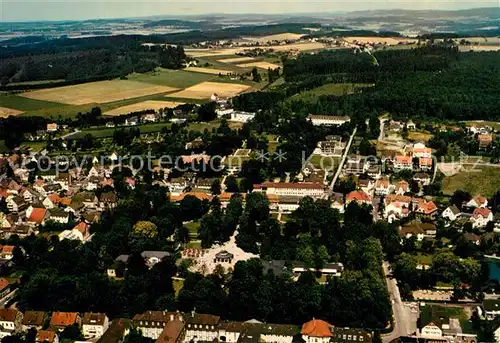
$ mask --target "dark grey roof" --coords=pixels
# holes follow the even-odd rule
[[[171,254],[170,252],[162,251],[143,251],[140,255],[144,258],[148,258],[155,257],[159,259],[163,259],[165,257],[171,256]]]
[[[372,342],[372,337],[370,332],[362,329],[354,328],[347,328],[335,327],[333,330],[333,337],[331,337],[330,342],[335,342],[339,343],[344,342],[363,342],[367,343]]]

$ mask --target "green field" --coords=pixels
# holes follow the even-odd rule
[[[312,157],[311,155],[309,162],[314,165],[315,168],[320,169],[324,169],[328,171],[333,171],[337,169],[339,165],[340,161],[340,157],[334,157],[317,155],[313,155]]]
[[[296,100],[300,100],[308,102],[316,102],[319,97],[325,95],[337,95],[337,96],[354,93],[358,89],[366,87],[370,87],[373,85],[367,84],[355,84],[351,83],[347,84],[329,83],[311,90],[302,92],[291,97],[290,101]]]
[[[63,107],[66,105],[58,103],[39,100],[27,98],[21,96],[15,95],[2,95],[0,98],[0,106],[14,109],[24,111],[30,111],[42,109],[47,108],[52,108]]]
[[[463,170],[457,174],[450,177],[445,177],[443,181],[443,193],[447,195],[452,195],[457,190],[462,190],[468,192],[473,196],[480,195],[488,197],[492,196],[494,193],[500,189],[500,167],[489,167],[481,166],[473,168],[472,166],[467,166],[467,170]]]
[[[189,230],[189,236],[191,240],[196,239],[197,239],[198,235],[198,231],[200,227],[200,222],[198,221],[194,222],[190,222],[183,225]]]
[[[181,70],[176,70],[158,69],[157,71],[150,73],[140,74],[136,73],[128,76],[128,79],[131,80],[154,84],[167,86],[179,88],[186,88],[201,82],[208,81],[219,77],[216,75],[201,73],[192,72]]]
[[[446,319],[455,318],[460,320],[464,320],[468,319],[466,314],[464,310],[460,307],[443,306],[435,305],[429,305],[429,304],[420,307],[420,312],[422,325],[425,325],[433,321],[436,325],[441,326],[441,323],[446,322]]]

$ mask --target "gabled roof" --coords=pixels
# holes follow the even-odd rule
[[[103,325],[105,321],[106,318],[106,314],[102,313],[96,313],[88,312],[84,314],[82,321],[82,325]]]
[[[19,312],[17,309],[9,308],[7,309],[3,308],[1,309],[0,310],[0,321],[4,321],[13,322],[15,321],[17,316]]]
[[[29,222],[38,223],[36,224],[41,224],[45,218],[47,213],[47,209],[43,208],[33,208],[33,209],[29,218],[28,219]]]
[[[362,191],[353,191],[346,195],[346,201],[361,201],[370,202],[371,200],[370,196],[366,193]]]
[[[334,326],[325,321],[317,319],[314,319],[302,325],[301,334],[314,337],[332,337],[333,335],[331,331]]]
[[[46,341],[50,343],[54,342],[56,335],[56,333],[52,331],[46,330],[40,330],[37,332],[36,341],[39,342],[44,342]]]
[[[487,218],[491,214],[491,210],[487,208],[481,208],[479,207],[474,209],[473,216],[475,219],[479,218],[481,215],[483,218]]]
[[[50,324],[52,326],[70,326],[76,323],[78,317],[78,313],[74,312],[54,312],[51,317]]]
[[[461,213],[457,206],[453,204],[454,205],[449,206],[448,209],[455,215],[457,215]]]
[[[28,326],[42,326],[44,322],[45,316],[46,313],[42,311],[26,311],[23,317],[22,324]]]
[[[5,288],[9,286],[9,282],[8,280],[4,278],[0,278],[0,291],[4,290]]]
[[[405,164],[412,164],[413,162],[412,157],[410,156],[399,155],[395,157],[395,162]]]
[[[179,341],[179,337],[183,331],[184,330],[184,326],[185,324],[181,321],[177,319],[172,320],[174,321],[169,321],[164,327],[162,332],[159,337],[156,341],[156,343],[175,343]]]

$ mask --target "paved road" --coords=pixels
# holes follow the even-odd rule
[[[331,192],[333,192],[334,186],[342,170],[342,168],[347,158],[351,146],[354,138],[357,131],[357,127],[355,127],[346,147],[340,163],[336,173],[333,178],[329,187]]]
[[[384,262],[383,267],[386,278],[387,286],[392,304],[393,316],[393,330],[391,333],[382,335],[383,342],[388,343],[401,336],[410,335],[416,331],[417,314],[411,312],[411,309],[402,302],[396,280],[389,277],[390,273],[390,266],[388,262]]]
[[[61,139],[65,139],[71,136],[80,132],[80,130],[79,129],[75,129],[75,131],[73,132],[71,132],[60,137]]]

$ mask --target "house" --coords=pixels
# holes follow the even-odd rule
[[[188,183],[184,178],[178,177],[180,178],[173,178],[169,181],[166,182],[167,187],[168,187],[170,192],[175,193],[181,193],[188,187]]]
[[[342,156],[342,154],[346,146],[346,143],[341,141],[342,140],[327,140],[325,141],[321,141],[318,143],[318,147],[321,151],[321,155],[328,156]]]
[[[60,183],[53,183],[51,184],[47,184],[42,187],[43,189],[42,195],[48,195],[52,193],[59,192],[62,190],[62,187]]]
[[[200,314],[193,311],[190,313],[185,313],[183,317],[185,324],[185,337],[184,341],[188,342],[192,340],[194,341],[207,342],[212,342],[218,338],[219,334],[218,329],[218,325],[220,321],[220,317],[215,315],[207,314]]]
[[[117,199],[116,193],[112,192],[105,192],[107,193],[102,193],[100,197],[100,208],[103,209],[111,209],[116,207]]]
[[[353,155],[349,156],[346,163],[345,170],[344,170],[346,174],[351,174],[358,175],[364,173],[366,165],[365,166],[365,161],[364,157],[357,155]]]
[[[28,217],[27,222],[32,225],[43,225],[48,217],[49,215],[47,209],[43,208],[32,208],[31,212]]]
[[[380,179],[382,176],[382,166],[378,164],[368,164],[367,169],[366,167],[366,172],[368,176],[376,180]]]
[[[479,148],[481,149],[485,149],[489,148],[492,144],[493,140],[493,136],[490,134],[479,134],[477,138],[477,139],[479,143]]]
[[[432,158],[422,157],[420,158],[419,159],[419,168],[424,171],[427,171],[432,170],[433,162]]]
[[[112,321],[107,331],[97,341],[97,343],[122,343],[123,339],[128,333],[133,324],[133,320],[122,318],[117,318]]]
[[[14,196],[16,197],[11,197],[7,198],[7,202],[6,200],[8,211],[16,213],[20,212],[28,207],[28,203],[25,201],[24,197],[18,196]]]
[[[391,120],[389,123],[389,130],[391,131],[398,132],[402,130],[404,126],[404,123],[402,122]]]
[[[0,246],[0,259],[5,260],[9,260],[13,259],[15,246],[11,245],[3,245],[5,246]]]
[[[262,192],[267,195],[286,196],[299,196],[303,197],[308,196],[313,198],[317,198],[322,197],[325,193],[325,188],[323,184],[315,183],[304,182],[300,183],[296,182],[294,183],[286,182],[282,183],[268,182],[261,183],[253,186],[255,192]]]
[[[432,158],[432,149],[425,146],[425,144],[421,143],[417,143],[413,145],[412,153],[414,158]]]
[[[418,214],[422,216],[429,217],[433,217],[438,210],[438,209],[434,202],[432,201],[427,202],[420,199],[422,201],[419,201],[418,205],[415,211]]]
[[[173,255],[169,252],[161,251],[144,251],[140,254],[145,260],[146,265],[150,268],[152,268],[156,263],[160,262],[164,258],[172,256]]]
[[[174,318],[168,322],[167,322],[160,335],[156,341],[156,343],[180,343],[185,341],[185,329],[186,325],[180,318]],[[194,336],[192,340],[193,342],[198,341],[204,341],[201,339],[197,336]]]
[[[415,130],[416,130],[416,124],[410,119],[406,124],[407,129],[412,131]]]
[[[399,180],[394,187],[395,193],[395,194],[400,195],[404,195],[404,194],[409,192],[409,186],[408,182],[404,180]]]
[[[50,343],[59,343],[59,339],[57,334],[53,331],[45,330],[38,330],[37,333],[35,341],[37,343],[47,342]]]
[[[443,332],[440,327],[432,322],[430,322],[421,328],[421,336],[425,337],[434,338],[438,338],[443,337]]]
[[[464,204],[466,207],[475,208],[479,207],[481,208],[485,208],[488,206],[488,202],[487,198],[480,196],[476,196],[466,203]]]
[[[156,311],[148,311],[141,314],[136,314],[133,318],[133,326],[142,332],[142,336],[152,339],[157,340],[160,336],[165,326],[169,321],[174,319],[176,312]]]
[[[445,219],[449,220],[450,221],[454,221],[460,217],[461,212],[456,205],[452,205],[450,206],[449,206],[442,212],[441,216]]]
[[[482,237],[473,233],[466,233],[463,235],[466,240],[474,244],[479,246],[480,244],[481,238]]]
[[[404,238],[408,239],[412,237],[416,237],[418,241],[422,241],[424,238],[424,231],[420,226],[416,225],[410,225],[412,226],[407,226],[400,228],[399,232],[400,236],[402,239]]]
[[[370,196],[366,193],[362,191],[352,191],[346,195],[346,205],[350,205],[349,204],[354,201],[360,205],[364,204],[368,205],[372,205],[372,200]]]
[[[8,280],[4,278],[0,278],[0,298],[2,298],[4,297],[11,292],[11,289],[10,284]]]
[[[389,183],[391,182],[387,179],[380,179],[376,181],[375,186],[375,194],[378,195],[387,195],[392,192],[394,186]]]
[[[145,122],[156,122],[159,118],[159,113],[158,115],[155,111],[154,113],[148,113],[142,116],[141,119]]]
[[[106,314],[102,313],[94,313],[88,312],[83,315],[82,321],[82,333],[86,339],[95,338],[99,338],[105,333],[109,326],[109,319]]]
[[[477,207],[474,211],[470,220],[472,222],[473,228],[479,228],[484,227],[486,226],[488,222],[493,221],[493,215],[490,209],[487,208]]]
[[[212,185],[217,179],[215,178],[199,178],[196,183],[196,188],[197,188],[205,190],[210,190]]]
[[[131,118],[126,118],[125,121],[125,125],[128,126],[134,126],[139,125],[139,118],[137,117],[129,117]]]
[[[31,203],[32,203],[41,196],[36,192],[30,188],[25,188],[21,193],[20,195],[24,198],[26,202]]]
[[[220,103],[222,104],[218,104],[216,109],[215,111],[217,115],[218,118],[229,116],[234,112],[234,108],[229,104],[225,103]]]
[[[54,182],[60,184],[62,189],[67,190],[68,190],[72,183],[72,177],[71,173],[67,172],[59,172],[54,180]]]
[[[368,331],[362,329],[356,328],[351,328],[333,327],[333,336],[330,340],[330,343],[347,343],[351,342],[364,343],[372,343],[372,334]]]
[[[307,119],[312,122],[312,124],[316,126],[320,125],[333,126],[340,126],[348,122],[350,122],[350,117],[346,116],[341,116],[319,115],[315,115],[309,114],[311,115],[308,115]]]
[[[53,312],[52,316],[50,320],[50,324],[49,324],[51,328],[58,331],[62,331],[67,327],[77,324],[79,327],[80,325],[81,319],[78,313],[74,312]]]
[[[252,112],[237,111],[233,111],[230,115],[230,121],[240,122],[245,123],[251,120],[253,120],[256,114]]]
[[[50,194],[42,201],[42,205],[47,209],[52,209],[56,207],[57,207],[61,200],[61,198],[57,193],[53,193],[51,194]]]
[[[374,188],[375,187],[375,183],[373,180],[369,179],[359,179],[358,182],[358,187],[364,192],[368,194],[370,194]]]
[[[493,320],[497,317],[500,316],[500,299],[486,299],[485,301],[484,299],[482,306],[484,310],[486,320]]]
[[[425,173],[416,173],[415,175],[414,173],[413,180],[414,180],[418,182],[423,186],[426,186],[430,184],[431,182],[431,177],[429,174]]]
[[[48,123],[46,126],[46,131],[49,132],[54,132],[58,131],[59,127],[58,128],[58,124],[54,123]]]
[[[303,324],[300,333],[302,335],[302,339],[307,343],[329,343],[331,338],[334,336],[332,332],[334,327],[327,322],[319,319],[313,319],[308,322]]]
[[[23,331],[27,331],[31,328],[36,328],[34,329],[40,330],[44,324],[45,319],[46,315],[46,312],[40,311],[26,311],[24,314],[22,322],[22,329]]]
[[[402,170],[413,170],[413,160],[411,156],[399,155],[397,157],[396,155],[393,165],[394,169],[399,171]]]
[[[19,310],[12,308],[0,308],[0,338],[13,335],[13,334],[18,333],[23,329],[21,324],[23,316]]]
[[[70,218],[70,213],[63,210],[56,209],[52,209],[54,210],[51,210],[47,219],[61,224],[66,224],[69,222]]]

